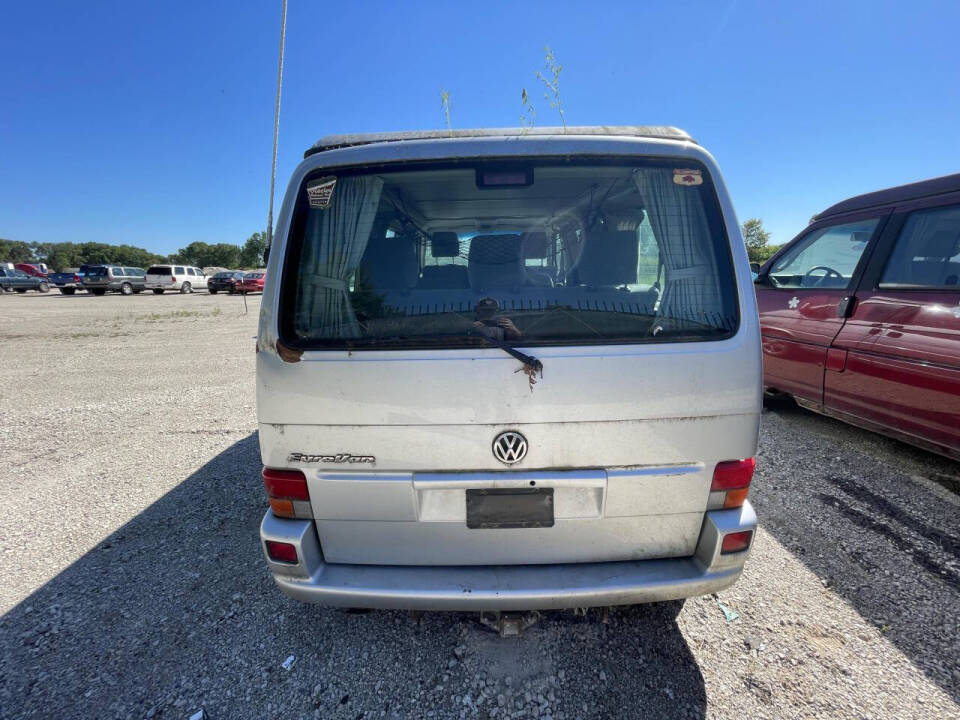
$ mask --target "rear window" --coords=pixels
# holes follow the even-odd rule
[[[929,288],[944,287],[956,288],[960,283],[960,205],[913,212],[908,216],[881,278],[880,287],[894,287]]]
[[[152,266],[147,269],[146,273],[154,275],[172,275],[172,270],[171,266]]]
[[[738,326],[737,298],[729,248],[714,188],[706,168],[688,161],[636,160],[629,164],[540,160],[505,165],[459,164],[400,170],[388,168],[331,174],[322,172],[308,178],[298,197],[284,268],[280,313],[281,337],[295,347],[364,349],[369,348],[466,347],[498,341],[527,346],[715,340],[730,336]]]
[[[107,275],[107,268],[103,266],[92,266],[87,268],[86,273],[87,277],[101,277]]]

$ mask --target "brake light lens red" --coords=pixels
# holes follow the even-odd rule
[[[293,544],[267,540],[265,543],[268,555],[270,559],[275,561],[296,564],[298,560],[296,548]]]
[[[749,547],[753,535],[753,531],[742,531],[738,532],[730,533],[724,536],[721,546],[721,554],[727,554],[744,551]]]
[[[756,458],[746,458],[748,459],[721,462],[716,465],[711,486],[711,491],[723,491],[749,487],[756,465]]]
[[[309,502],[310,498],[306,477],[302,471],[296,470],[263,468],[262,477],[272,511],[276,517],[310,519],[312,515]]]
[[[288,470],[264,468],[262,472],[262,476],[268,497],[295,500],[309,501],[309,495],[306,478],[303,472],[298,470]]]
[[[728,509],[741,507],[747,498],[749,492],[749,488],[756,465],[756,458],[719,462],[715,468],[711,486],[711,494],[716,493],[716,496],[711,497],[711,509],[723,508]]]
[[[176,281],[175,275],[170,277],[170,282],[173,283]]]

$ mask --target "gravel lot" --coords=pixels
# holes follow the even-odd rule
[[[253,385],[255,328],[260,299],[222,296],[0,296],[0,549],[0,718],[183,718],[204,707],[210,718],[478,718],[498,717],[923,718],[960,716],[960,539],[958,529],[960,465],[781,403],[764,414],[758,473],[751,493],[763,524],[744,578],[718,599],[740,616],[728,623],[716,598],[689,599],[675,622],[668,607],[648,606],[613,611],[605,624],[598,614],[549,613],[521,638],[502,640],[477,624],[474,614],[378,612],[358,614],[297,604],[277,592],[259,553],[257,528],[266,504],[259,476]]]

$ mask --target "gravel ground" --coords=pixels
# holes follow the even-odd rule
[[[183,718],[204,707],[210,718],[495,718],[514,717],[907,718],[960,717],[960,541],[958,537],[959,465],[782,403],[764,413],[758,472],[751,493],[763,523],[743,579],[718,599],[740,616],[729,622],[715,597],[690,599],[675,620],[671,606],[644,606],[582,616],[552,611],[520,638],[503,640],[478,625],[474,614],[378,612],[361,614],[297,604],[277,592],[259,554],[257,528],[265,506],[254,423],[254,336],[259,297],[244,314],[242,299],[223,295],[106,297],[0,296],[0,613],[0,718]]]

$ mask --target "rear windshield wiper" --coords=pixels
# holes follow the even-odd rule
[[[499,328],[489,328],[485,327],[471,331],[469,335],[481,338],[487,342],[498,347],[522,363],[524,365],[514,372],[524,372],[528,377],[531,393],[537,380],[537,374],[542,380],[543,374],[543,363],[535,357],[522,352],[506,341],[498,337],[498,333],[493,331]]]

